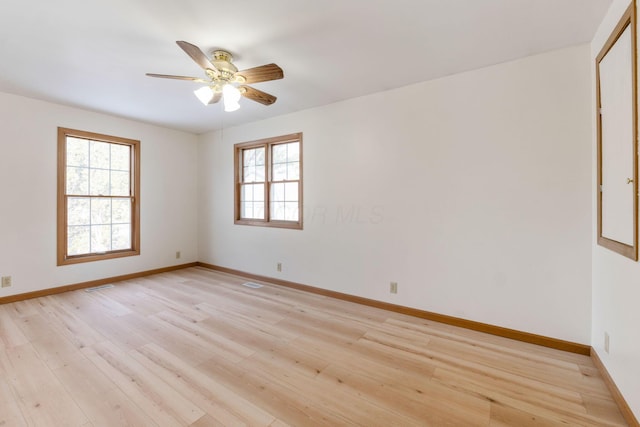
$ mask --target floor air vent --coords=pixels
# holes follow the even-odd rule
[[[85,292],[94,292],[99,290],[106,289],[114,287],[115,286],[111,284],[107,284],[107,285],[98,286],[85,289]]]
[[[264,286],[256,283],[250,282],[246,282],[241,285],[250,288],[257,289],[262,287]]]

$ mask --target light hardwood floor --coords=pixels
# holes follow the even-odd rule
[[[146,426],[366,426],[479,426],[626,425],[590,358],[527,344],[286,288],[267,285],[257,290],[244,287],[240,278],[200,268],[191,268],[119,283],[113,288],[93,292],[77,291],[0,306],[0,426]]]

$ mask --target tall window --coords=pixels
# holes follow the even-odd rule
[[[139,141],[69,129],[58,127],[58,265],[69,264],[136,255],[140,254],[139,204],[140,172],[140,145]]]
[[[235,223],[240,224],[302,229],[302,133],[288,135],[243,143],[235,145]]]

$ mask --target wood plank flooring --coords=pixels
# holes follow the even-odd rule
[[[626,425],[590,358],[493,336],[269,284],[257,290],[242,286],[243,279],[201,268],[191,268],[118,283],[115,287],[92,292],[77,291],[8,304],[0,305],[0,427],[27,426],[109,426],[273,426],[551,426],[560,425],[599,426]]]

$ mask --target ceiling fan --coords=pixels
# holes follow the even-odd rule
[[[280,79],[284,77],[283,70],[277,65],[273,63],[239,71],[233,63],[233,57],[229,52],[222,50],[213,50],[211,60],[198,47],[185,41],[177,41],[178,46],[184,50],[199,66],[203,68],[208,79],[193,77],[147,73],[146,75],[152,77],[193,81],[207,84],[194,92],[203,104],[207,105],[216,103],[223,99],[225,111],[234,111],[241,107],[238,102],[241,96],[265,105],[271,105],[276,101],[276,97],[247,85],[248,84]]]

